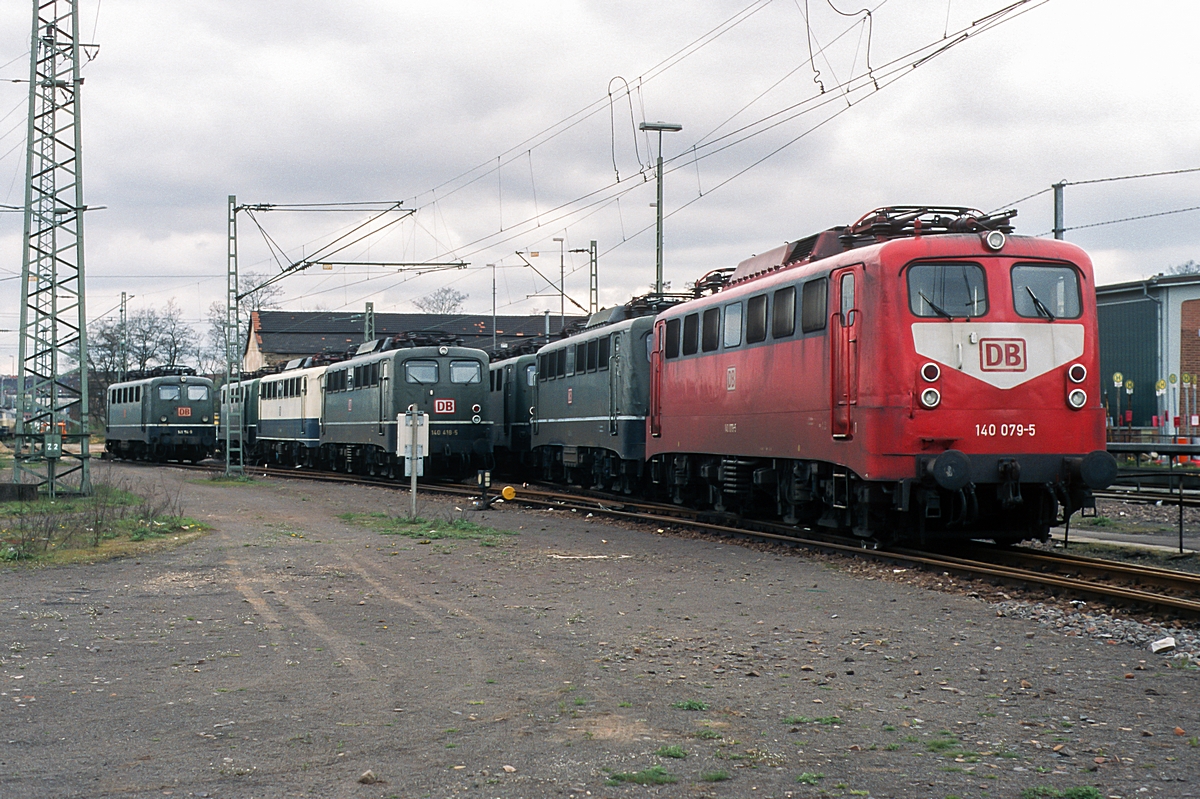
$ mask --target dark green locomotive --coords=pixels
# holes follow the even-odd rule
[[[194,370],[184,367],[166,367],[137,375],[133,379],[110,386],[107,393],[106,434],[105,450],[114,457],[159,461],[178,460],[195,462],[211,456],[216,438],[214,387],[211,380],[196,376]]]
[[[649,348],[654,316],[628,318],[629,308],[618,308],[593,315],[586,330],[561,341],[551,343],[539,350],[531,443],[544,478],[630,492],[642,481],[650,376]]]
[[[531,424],[534,408],[534,395],[537,387],[536,368],[537,359],[535,354],[529,353],[501,361],[493,362],[490,367],[487,418],[493,420],[494,454],[498,468],[515,469],[529,464],[531,452]]]
[[[410,342],[385,339],[350,360],[330,365],[324,374],[324,403],[320,435],[319,465],[333,470],[394,477],[403,474],[403,446],[404,414],[411,404],[429,418],[429,474],[460,477],[491,464],[492,422],[485,418],[487,354],[481,350],[444,344],[410,346]]]

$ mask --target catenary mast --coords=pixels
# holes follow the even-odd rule
[[[89,493],[88,388],[84,264],[82,159],[79,96],[81,85],[77,0],[34,0],[33,7],[22,272],[14,481],[37,484],[49,496],[66,493]]]

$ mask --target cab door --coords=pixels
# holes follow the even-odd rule
[[[651,375],[650,396],[650,434],[654,437],[661,437],[661,412],[662,352],[665,339],[665,321],[657,321],[655,325],[655,344],[650,354]]]
[[[830,316],[831,432],[834,439],[849,440],[854,436],[854,409],[858,401],[859,338],[862,322],[861,312],[858,307],[858,295],[861,290],[862,265],[858,264],[835,272],[831,276],[831,286],[835,311]]]

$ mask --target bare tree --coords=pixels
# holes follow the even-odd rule
[[[161,338],[158,331],[161,323],[157,310],[150,308],[144,308],[132,312],[127,316],[128,354],[131,368],[144,370],[153,364],[161,362],[160,357]]]
[[[162,364],[169,365],[183,364],[192,359],[197,350],[194,329],[183,319],[182,310],[172,297],[159,315],[159,348],[157,358]]]
[[[1167,268],[1164,274],[1171,275],[1185,275],[1200,274],[1200,264],[1193,260],[1188,260],[1187,262]]]
[[[265,273],[247,272],[240,276],[240,292],[246,295],[242,301],[242,310],[247,313],[255,311],[279,309],[283,291],[282,286],[276,282],[266,286],[261,285],[272,276]]]
[[[470,296],[447,286],[443,286],[432,293],[412,301],[423,312],[430,314],[451,314],[460,311],[463,303]]]

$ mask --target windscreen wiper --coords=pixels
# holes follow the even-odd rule
[[[1034,304],[1035,308],[1040,314],[1045,316],[1050,321],[1055,321],[1056,318],[1037,296],[1032,289],[1032,288],[1027,285],[1025,287]]]
[[[953,320],[954,316],[928,298],[922,291],[918,291],[918,295],[926,302],[935,313],[949,320]]]

